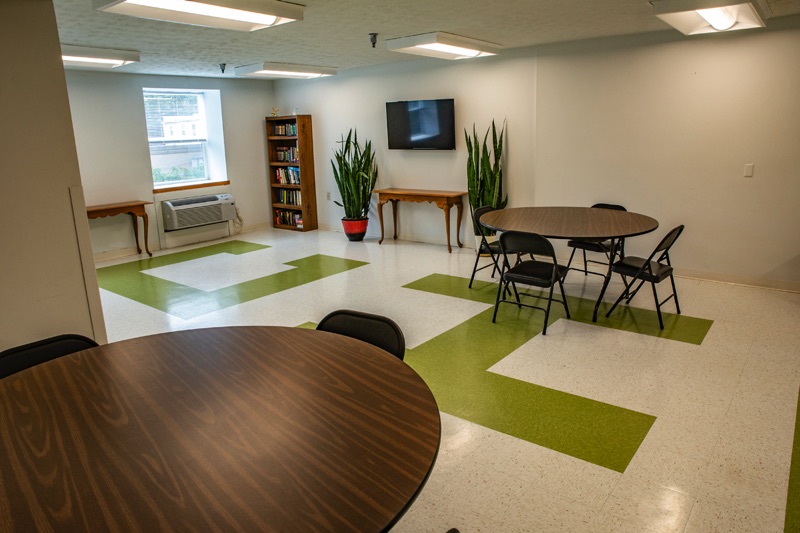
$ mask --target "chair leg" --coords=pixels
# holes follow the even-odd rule
[[[492,322],[495,323],[496,321],[496,317],[500,301],[501,292],[505,291],[502,276],[498,284],[498,291],[496,297],[495,307],[493,315]]]
[[[638,292],[645,282],[646,281],[642,280],[633,292],[628,291],[635,281],[636,280],[632,280],[629,286],[626,281],[626,292],[628,292],[627,303],[630,304],[630,303],[634,298]]]
[[[514,291],[515,298],[518,305],[518,308],[522,308],[520,297],[517,289],[515,283],[511,282],[511,286],[513,287]]]
[[[588,276],[588,265],[586,253],[586,250],[582,250],[583,253],[584,269],[585,276]]]
[[[548,299],[547,306],[545,312],[544,325],[542,334],[546,336],[546,332],[549,320],[549,315],[552,302],[554,284],[551,284]]]
[[[473,270],[470,281],[468,287],[469,288],[471,288],[477,271],[478,264],[480,257],[480,250],[476,251],[476,259],[474,265]]]
[[[566,266],[567,270],[571,269],[570,268],[570,266],[576,251],[576,248],[573,247],[572,250],[570,257]]]
[[[491,254],[491,252],[490,251],[490,256],[494,264],[491,275],[492,279],[496,273],[500,273],[500,268],[498,262],[498,258]]]
[[[662,331],[664,328],[662,314],[660,309],[661,305],[658,297],[656,285],[655,283],[651,283],[655,302],[657,314],[659,322],[660,328]]]
[[[670,278],[672,286],[673,296],[674,297],[677,314],[681,314],[678,298],[674,278],[671,274]]]
[[[618,305],[625,297],[628,291],[626,286],[626,288],[620,295],[606,314],[606,318],[608,318]]]
[[[571,318],[570,313],[567,302],[563,285],[563,281],[560,279],[558,281],[560,287],[562,299],[562,302],[564,306],[566,314],[566,316],[569,320]]]

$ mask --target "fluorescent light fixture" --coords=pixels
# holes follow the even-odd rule
[[[501,49],[498,45],[442,32],[436,32],[400,38],[386,40],[387,50],[452,60],[495,55]]]
[[[240,31],[254,31],[302,19],[304,6],[275,0],[120,0],[93,0],[93,9],[101,11],[149,19]]]
[[[765,23],[755,4],[749,2],[730,4],[731,0],[653,0],[654,15],[686,35],[691,35],[765,27]]]
[[[140,61],[139,52],[127,50],[120,50],[99,48],[70,45],[61,45],[62,60],[65,67],[104,68],[109,69],[113,68]]]
[[[335,75],[338,72],[333,68],[320,67],[303,65],[296,65],[280,63],[258,63],[235,68],[235,75],[268,79],[282,79],[286,78],[295,79],[310,79]]]

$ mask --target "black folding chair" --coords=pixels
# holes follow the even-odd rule
[[[357,311],[343,309],[331,312],[320,321],[316,329],[339,334],[367,342],[382,349],[403,360],[405,351],[405,342],[403,332],[394,321],[386,317]]]
[[[471,288],[476,274],[479,271],[489,267],[493,267],[491,277],[494,277],[495,273],[500,271],[499,260],[501,253],[498,241],[489,242],[486,238],[486,228],[479,222],[482,215],[496,209],[490,206],[484,206],[478,208],[473,211],[473,222],[475,227],[480,234],[480,243],[476,254],[476,258],[468,288]],[[479,261],[482,255],[491,257],[491,263],[478,268]]]
[[[661,306],[669,300],[674,298],[677,314],[681,313],[671,264],[669,256],[669,251],[684,229],[682,224],[669,232],[662,240],[647,259],[633,256],[624,257],[612,265],[612,271],[622,275],[625,289],[606,314],[607,318],[624,298],[629,305],[645,282],[649,282],[652,287],[660,328],[664,329]],[[668,277],[671,281],[672,289],[672,294],[660,302],[656,285]],[[639,283],[632,292],[631,289],[638,279]]]
[[[6,377],[23,370],[59,357],[97,346],[99,345],[93,340],[78,334],[63,334],[5,350],[0,353],[0,378]]]
[[[604,265],[607,269],[612,257],[612,251],[624,257],[624,239],[613,240],[591,239],[574,239],[567,242],[567,246],[573,247],[567,266],[568,269],[581,271],[586,275],[591,274],[599,275],[605,277],[606,272],[596,272],[588,270],[588,262]],[[582,250],[584,266],[583,269],[570,268],[575,253],[578,249]],[[615,204],[598,203],[591,206],[593,208],[597,208],[627,211],[625,207]],[[587,252],[601,253],[606,256],[606,261],[604,262],[591,259],[587,259]]]
[[[544,237],[537,234],[513,231],[502,232],[499,239],[503,260],[495,307],[492,322],[495,322],[500,302],[513,303],[520,307],[528,307],[545,311],[543,335],[546,335],[554,288],[557,283],[561,292],[561,300],[556,300],[563,304],[568,319],[570,315],[563,287],[563,280],[568,270],[565,266],[558,264],[552,244]],[[522,303],[516,286],[518,283],[543,288],[549,288],[546,308],[539,306]],[[509,284],[513,289],[515,300],[506,300]],[[516,262],[512,267],[509,258],[513,258]],[[548,260],[538,260],[535,256],[543,257]],[[529,256],[531,259],[522,259],[523,255]],[[523,296],[535,296],[523,293]]]

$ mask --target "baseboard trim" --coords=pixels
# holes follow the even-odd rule
[[[789,292],[800,293],[800,282],[796,282],[784,280],[776,280],[744,276],[689,269],[675,268],[675,275],[679,277],[733,284],[737,285],[748,286],[771,289]]]

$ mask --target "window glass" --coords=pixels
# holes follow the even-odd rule
[[[209,110],[207,91],[185,91],[157,89],[144,89],[143,94],[153,181],[155,188],[175,186],[213,181],[223,181],[227,178],[212,170],[220,166],[213,164],[215,154],[210,153],[208,124],[209,120],[207,114]],[[219,153],[216,158],[224,160],[224,153]],[[219,105],[210,107],[220,112]],[[221,123],[221,117],[217,118],[216,123]],[[216,136],[221,139],[221,131]],[[211,143],[221,147],[221,143]],[[220,100],[217,94],[216,101]]]

